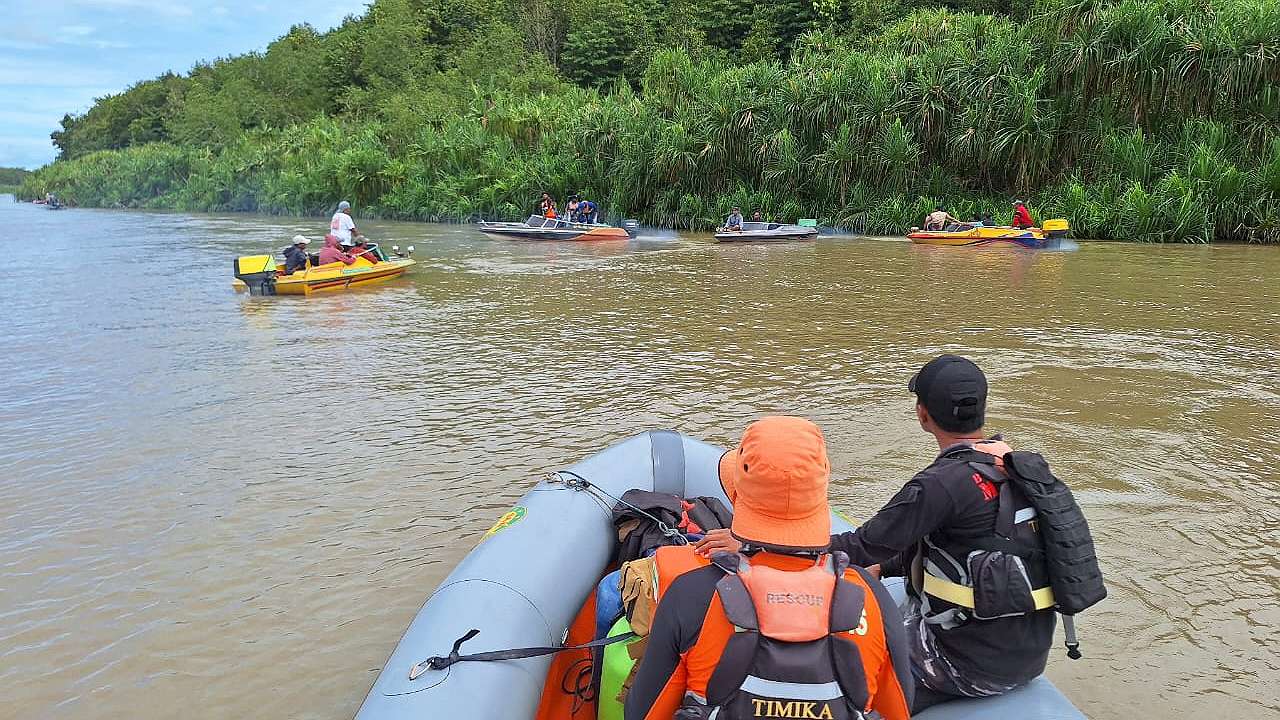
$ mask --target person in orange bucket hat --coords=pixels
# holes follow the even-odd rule
[[[743,543],[741,553],[715,555],[712,564],[679,574],[660,597],[648,639],[648,645],[625,703],[625,719],[638,720],[715,717],[725,720],[755,717],[852,717],[875,710],[887,720],[906,720],[913,692],[904,627],[900,613],[884,588],[862,568],[850,567],[844,553],[828,553],[831,525],[827,496],[830,468],[822,431],[808,419],[771,415],[749,425],[738,447],[723,456],[720,463],[722,485],[735,505],[731,533]],[[694,549],[665,547],[655,558],[659,566],[678,553],[694,553]]]

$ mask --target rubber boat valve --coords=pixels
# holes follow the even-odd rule
[[[480,631],[473,628],[455,641],[448,656],[443,657],[433,656],[414,665],[410,670],[408,677],[409,681],[414,681],[428,670],[443,670],[460,661],[460,649],[462,644],[478,635]]]

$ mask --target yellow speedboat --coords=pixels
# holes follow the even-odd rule
[[[315,266],[287,275],[277,265],[273,255],[240,256],[235,262],[235,279],[233,285],[237,292],[249,291],[251,295],[308,295],[318,292],[345,290],[351,287],[367,285],[399,277],[416,262],[410,258],[400,257],[374,262],[359,256],[354,263],[349,265],[338,262]]]
[[[913,227],[907,237],[914,243],[919,244],[964,247],[976,247],[1000,244],[1012,245],[1029,248],[1042,248],[1066,236],[1069,230],[1069,222],[1064,219],[1045,220],[1042,228],[1029,228],[1023,229],[1008,227],[978,226],[963,225],[942,231],[923,231]]]

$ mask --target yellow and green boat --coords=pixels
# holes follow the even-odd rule
[[[320,292],[340,291],[390,280],[401,276],[416,262],[409,257],[399,257],[373,262],[361,256],[351,265],[338,262],[314,266],[286,275],[272,255],[241,256],[235,260],[233,286],[237,292],[247,291],[252,295],[309,295]]]
[[[1042,248],[1051,246],[1054,242],[1066,237],[1069,231],[1069,222],[1064,219],[1046,220],[1041,228],[1020,228],[963,224],[939,231],[924,231],[914,228],[907,236],[914,244],[960,247],[980,247],[996,245],[1009,245],[1027,248]]]

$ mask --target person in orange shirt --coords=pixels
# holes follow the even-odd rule
[[[817,718],[853,720],[875,711],[886,720],[907,720],[914,690],[903,621],[897,606],[883,586],[862,568],[850,567],[844,553],[827,553],[831,528],[828,502],[829,464],[822,432],[811,421],[774,415],[748,426],[739,447],[721,458],[721,481],[735,505],[731,533],[743,543],[740,553],[714,555],[712,564],[680,573],[660,596],[645,654],[625,703],[625,720],[744,720],[748,718]],[[692,556],[695,549],[666,548],[656,556],[659,576],[675,550]]]

